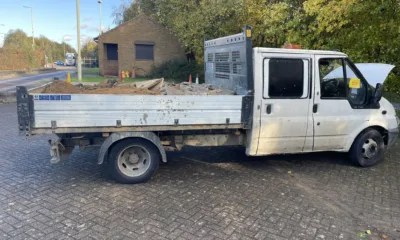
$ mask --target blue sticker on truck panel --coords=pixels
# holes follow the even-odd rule
[[[60,100],[61,99],[60,95],[50,95],[50,100]]]
[[[62,100],[63,101],[70,101],[71,99],[71,95],[35,95],[34,98],[34,100],[43,100],[58,101]]]
[[[71,100],[71,95],[61,95],[61,100]]]
[[[39,95],[39,100],[49,100],[49,95]]]

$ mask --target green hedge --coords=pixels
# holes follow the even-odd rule
[[[400,76],[395,74],[396,73],[390,73],[384,84],[385,91],[389,92],[394,93],[400,94]]]
[[[394,102],[399,103],[400,101],[400,74],[396,71],[397,69],[395,68],[393,72],[389,74],[389,75],[385,82],[384,83],[384,97],[390,101],[390,102]]]
[[[199,78],[201,83],[205,82],[204,81],[204,65],[196,63],[196,61],[190,61],[192,62],[184,61],[185,62],[179,61],[169,61],[157,66],[153,66],[148,74],[148,77],[153,78],[160,78],[162,77],[166,79],[175,81],[180,82],[188,81],[191,74],[194,82],[197,74],[199,74]]]

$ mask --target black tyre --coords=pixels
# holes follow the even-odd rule
[[[129,139],[123,140],[117,143],[112,148],[109,155],[108,162],[110,174],[120,183],[129,184],[142,183],[150,180],[158,168],[160,159],[160,153],[157,147],[149,141],[138,138]]]
[[[375,165],[380,162],[384,160],[384,143],[383,136],[377,131],[373,129],[367,129],[358,136],[352,146],[350,152],[350,157],[353,163],[357,164],[363,167],[370,167]]]

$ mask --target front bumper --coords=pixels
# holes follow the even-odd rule
[[[388,143],[387,147],[389,148],[393,147],[396,142],[398,138],[399,133],[399,129],[397,128],[393,128],[395,129],[390,129],[388,132]]]

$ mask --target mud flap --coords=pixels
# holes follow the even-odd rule
[[[49,143],[51,147],[50,150],[50,154],[52,158],[51,157],[50,163],[53,164],[59,163],[61,161],[66,159],[72,152],[74,148],[75,147],[66,147],[62,144],[60,139],[56,139],[54,140],[49,140]]]

